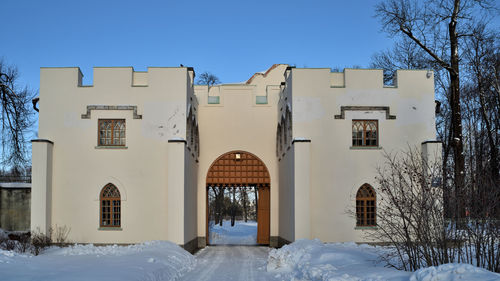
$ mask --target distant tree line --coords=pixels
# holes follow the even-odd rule
[[[219,225],[222,226],[224,220],[231,220],[231,226],[234,226],[236,220],[249,221],[257,221],[257,199],[258,193],[256,187],[216,187],[214,186],[209,188],[208,192],[209,214],[209,221],[215,225]]]

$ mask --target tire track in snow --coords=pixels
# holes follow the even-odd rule
[[[197,262],[195,269],[185,275],[181,280],[195,280],[208,281],[212,280],[221,281],[231,281],[236,280],[240,281],[269,280],[276,280],[272,274],[266,272],[264,268],[266,263],[268,251],[266,247],[246,246],[212,246],[205,249],[196,256]]]
[[[187,280],[198,280],[203,281],[216,280],[213,275],[215,271],[220,265],[223,259],[223,256],[220,251],[218,251],[215,249],[209,248],[204,251],[209,253],[201,259],[202,263],[198,262],[194,273],[199,273],[195,275],[197,279],[184,279]]]

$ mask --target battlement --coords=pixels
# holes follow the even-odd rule
[[[399,88],[419,83],[423,84],[428,83],[433,86],[434,81],[433,78],[433,72],[429,70],[397,70],[395,76],[393,77],[394,83],[393,85],[385,85],[384,82],[383,69],[353,69],[347,68],[342,72],[330,72],[330,87],[335,88],[368,88],[372,89],[391,88]]]
[[[148,67],[148,71],[135,71],[133,67],[93,67],[93,82],[89,85],[83,85],[83,79],[84,75],[79,67],[41,67],[41,82],[56,82],[61,85],[71,85],[74,87],[99,87],[103,86],[130,87],[147,87],[154,84],[160,84],[172,81],[180,81],[182,75],[186,75],[186,71],[189,76],[190,84],[194,84],[194,70],[190,67]]]

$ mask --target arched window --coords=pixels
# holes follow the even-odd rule
[[[364,184],[358,189],[356,196],[356,226],[376,226],[376,195],[374,189],[368,184]]]
[[[281,134],[281,126],[279,123],[277,128],[276,135],[276,156],[279,157],[280,155],[280,150]]]
[[[290,112],[287,107],[287,115],[286,119],[288,120],[287,122],[287,126],[286,131],[287,129],[287,134],[288,138],[287,143],[291,144],[292,138],[292,117],[291,112]]]
[[[189,111],[189,114],[186,120],[186,142],[189,147],[191,146],[193,136],[192,135],[192,113],[193,112]]]
[[[194,116],[191,121],[191,133],[190,146],[194,149],[195,149],[194,147],[196,135],[195,134],[196,126],[196,122]]]
[[[195,148],[198,158],[200,154],[199,141],[199,129],[198,125],[196,125],[195,130]]]
[[[282,134],[282,139],[281,141],[283,145],[283,151],[286,150],[287,146],[287,130],[286,132],[287,125],[286,120],[283,116],[282,121],[282,128],[281,126]]]
[[[100,196],[100,227],[121,227],[121,204],[120,193],[116,186],[110,183],[102,189]]]

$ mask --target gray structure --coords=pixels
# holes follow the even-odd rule
[[[31,192],[31,183],[19,183],[0,183],[0,228],[9,231],[30,231],[30,214]]]

